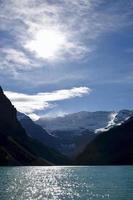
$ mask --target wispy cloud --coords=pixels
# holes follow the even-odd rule
[[[22,52],[19,50],[11,48],[1,48],[0,50],[3,57],[4,57],[3,61],[4,59],[9,63],[11,64],[9,65],[15,64],[13,65],[17,64],[17,66],[22,65],[30,66],[31,65],[30,61],[26,55],[25,56],[24,52]]]
[[[7,65],[13,67],[12,71],[24,68],[28,70],[44,66],[44,62],[48,62],[52,60],[73,59],[80,59],[89,54],[94,50],[95,42],[93,41],[103,33],[110,31],[115,31],[124,26],[128,26],[127,19],[130,15],[133,6],[131,2],[126,4],[127,6],[122,6],[122,1],[118,1],[115,3],[115,10],[111,3],[109,9],[106,5],[106,1],[92,0],[88,1],[84,0],[76,0],[72,1],[68,0],[62,1],[50,2],[41,0],[39,1],[33,0],[29,1],[25,0],[21,1],[17,0],[2,0],[0,3],[0,7],[1,11],[0,15],[1,31],[8,33],[8,37],[2,36],[3,41],[1,44],[1,48],[2,52],[0,60],[3,69],[4,65],[8,71]],[[119,10],[120,6],[124,7],[121,13]],[[11,39],[9,47],[9,37]],[[54,34],[55,40],[52,38]],[[52,42],[47,42],[47,39]],[[102,8],[101,5],[105,5]]]
[[[25,94],[21,93],[18,93],[10,91],[5,91],[5,93],[18,110],[18,111],[26,113],[31,115],[35,114],[34,112],[41,110],[49,109],[54,107],[55,106],[54,102],[61,101],[77,97],[81,97],[87,94],[90,94],[91,90],[90,88],[86,87],[73,87],[75,88],[68,89],[58,90],[51,92],[42,93],[38,93],[34,95]]]

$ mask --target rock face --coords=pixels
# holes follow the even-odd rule
[[[133,164],[133,117],[129,118],[129,119],[119,126],[114,127],[107,131],[102,133],[96,137],[96,139],[91,142],[86,148],[84,152],[77,158],[77,164],[90,165],[120,165],[124,164],[125,165],[129,165]]]
[[[1,134],[0,136],[2,136],[2,135],[6,137],[7,135],[7,137],[12,135],[13,136],[19,139],[20,135],[22,138],[26,138],[27,137],[25,131],[21,126],[17,119],[16,115],[17,111],[16,110],[9,100],[4,94],[2,90],[2,88],[0,88],[0,130]]]
[[[51,149],[39,142],[35,140],[28,136],[24,129],[21,125],[17,119],[17,112],[13,105],[11,103],[9,99],[5,96],[1,87],[0,88],[0,165],[45,165],[58,164],[62,164],[66,163],[64,157],[57,152],[52,149]]]
[[[2,88],[0,86],[0,128],[3,128],[8,125],[11,129],[12,128],[14,127],[15,129],[20,128],[19,123],[17,121],[16,114],[16,110],[9,100],[10,99],[7,99],[3,92]]]

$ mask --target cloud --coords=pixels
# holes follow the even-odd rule
[[[39,115],[35,114],[36,113],[32,113],[28,115],[33,121],[36,121],[40,118]]]
[[[25,72],[30,71],[34,68],[38,68],[40,64],[39,60],[36,64],[36,61],[32,60],[32,58],[27,56],[26,53],[19,49],[7,47],[5,48],[0,48],[0,53],[1,51],[0,58],[0,67],[1,73],[5,74],[6,75],[13,75],[13,79],[18,79],[16,78],[20,75],[21,78],[20,79],[24,80],[24,77],[22,77],[22,72]]]
[[[17,66],[22,65],[27,65],[27,66],[31,65],[30,61],[26,55],[21,51],[16,49],[10,48],[3,48],[1,49],[0,49],[2,57],[3,55],[3,60],[4,60],[11,64],[17,64]]]
[[[86,87],[76,87],[69,89],[57,90],[52,92],[38,93],[34,95],[25,94],[21,93],[11,92],[13,91],[5,91],[5,93],[17,109],[18,111],[32,115],[35,114],[34,112],[42,110],[47,109],[53,108],[55,105],[54,103],[58,101],[61,101],[77,97],[81,97],[87,94],[90,94],[91,90],[90,88]]]
[[[34,68],[43,67],[45,62],[65,60],[81,59],[93,52],[95,48],[95,40],[104,33],[117,30],[128,25],[130,22],[126,21],[129,19],[133,6],[130,0],[126,5],[119,0],[115,3],[114,0],[108,7],[105,0],[98,1],[100,0],[79,0],[49,1],[51,2],[40,0],[39,1],[33,0],[28,1],[26,0],[21,1],[17,0],[2,0],[0,3],[0,7],[1,11],[0,15],[1,31],[6,34],[1,36],[3,41],[1,45],[4,52],[4,62],[0,57],[0,62],[4,69],[8,70],[8,66],[13,69],[9,71],[13,72],[22,69],[33,70]],[[50,42],[54,35],[55,39],[51,42],[53,43],[47,42],[47,37]],[[46,38],[42,38],[44,34]],[[52,35],[48,37],[52,32]]]
[[[2,10],[0,17],[1,25],[1,31],[7,32],[9,37],[11,37],[12,40],[10,44],[12,49],[16,46],[21,48],[21,52],[18,50],[21,54],[21,58],[19,64],[17,59],[15,59],[13,55],[14,64],[18,64],[23,70],[23,65],[26,65],[28,69],[28,62],[30,59],[28,54],[25,54],[25,59],[22,60],[22,53],[24,59],[24,50],[28,51],[29,53],[33,55],[33,59],[36,63],[40,61],[39,65],[42,66],[43,60],[47,61],[51,61],[51,59],[55,58],[60,60],[63,59],[65,54],[70,56],[74,58],[79,58],[86,52],[90,52],[91,50],[90,48],[86,48],[80,43],[72,40],[71,35],[72,35],[71,30],[69,31],[66,24],[61,24],[59,20],[61,16],[63,17],[61,12],[62,8],[62,2],[60,5],[55,3],[56,4],[51,4],[46,1],[41,1],[37,4],[35,0],[18,2],[18,0],[3,1],[0,5]],[[4,51],[9,51],[5,41]],[[4,59],[10,64],[8,55]],[[34,65],[34,67],[40,66],[38,65]],[[54,56],[50,54],[53,52]],[[21,62],[25,60],[27,62]],[[17,54],[17,52],[14,53]]]

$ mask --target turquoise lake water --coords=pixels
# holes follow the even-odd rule
[[[78,199],[87,200],[133,200],[133,166],[99,166],[95,167],[91,166],[92,167],[0,167],[0,200],[46,200],[80,200]]]

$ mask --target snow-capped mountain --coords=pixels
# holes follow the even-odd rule
[[[25,129],[27,131],[28,135],[40,141],[46,145],[53,148],[57,150],[63,154],[68,156],[72,158],[74,158],[83,151],[87,144],[93,140],[100,134],[100,132],[106,131],[113,127],[114,126],[119,125],[129,118],[129,117],[133,116],[133,111],[127,110],[122,110],[117,113],[118,112],[104,111],[90,112],[84,111],[76,113],[66,115],[62,117],[52,118],[40,118],[36,123],[32,121],[29,117],[21,113],[17,113],[17,117],[21,124]]]
[[[110,128],[110,129],[105,132],[103,132],[97,136],[94,140],[87,145],[85,149],[77,158],[77,164],[84,165],[132,165],[133,163],[133,117],[131,117],[118,126]],[[125,112],[127,111],[122,112],[122,116],[127,113]]]
[[[116,124],[119,124],[125,121],[126,120],[130,119],[129,118],[133,116],[133,110],[120,110],[117,114],[114,120],[115,125]]]
[[[78,154],[84,150],[85,146],[95,138],[101,132],[106,131],[115,126],[119,125],[129,118],[129,117],[133,116],[133,111],[127,110],[122,110],[118,112],[110,111],[104,111],[90,112],[84,111],[76,113],[66,115],[62,117],[50,118],[40,118],[36,123],[43,127],[46,130],[52,135],[57,138],[59,142],[58,146],[58,150],[64,154],[69,156],[74,157]]]
[[[111,120],[111,116],[112,112],[102,112],[104,111],[96,112],[89,112],[83,111],[81,112],[75,113],[66,115],[62,117],[52,118],[41,118],[36,122],[39,124],[44,128],[49,129],[47,130],[53,131],[57,130],[64,131],[72,130],[77,131],[81,130],[88,129],[91,131],[93,131],[99,128],[102,128],[107,126],[109,121]]]
[[[133,111],[129,110],[120,110],[119,112],[109,111],[102,111],[90,112],[84,111],[76,113],[66,115],[62,117],[50,118],[41,118],[37,121],[36,122],[44,128],[50,131],[50,132],[57,131],[76,131],[76,134],[80,134],[83,130],[88,130],[93,132],[97,132],[105,128],[109,128],[110,127],[121,123],[130,117],[133,116]]]

